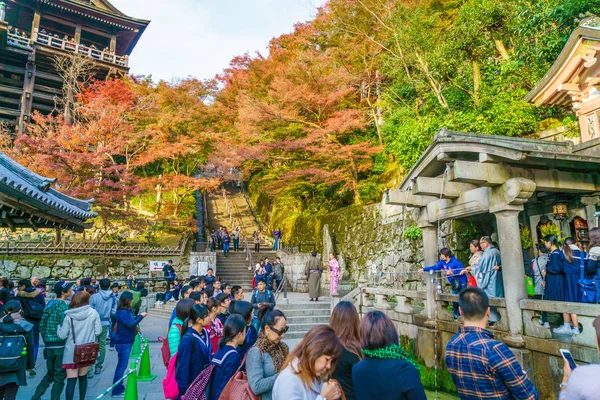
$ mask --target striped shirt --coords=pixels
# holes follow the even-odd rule
[[[446,348],[446,363],[449,371],[458,390],[459,395],[462,400],[477,400],[481,399],[492,400],[516,399],[525,400],[538,400],[538,394],[536,390],[511,351],[505,344],[495,339],[490,331],[475,327],[460,327],[458,332],[449,342]]]

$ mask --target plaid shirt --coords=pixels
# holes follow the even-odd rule
[[[459,395],[462,400],[477,400],[481,399],[492,400],[516,399],[523,400],[538,400],[538,394],[512,352],[505,344],[495,339],[490,331],[475,327],[460,327],[458,332],[449,342],[446,348],[446,363],[449,371],[458,390]]]
[[[58,327],[62,325],[65,316],[64,313],[69,308],[66,302],[62,300],[52,300],[46,307],[40,323],[40,330],[41,336],[47,348],[48,347],[60,347],[64,346],[66,341],[58,337],[57,332]]]

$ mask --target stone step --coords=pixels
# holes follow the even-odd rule
[[[280,305],[280,310],[294,310],[313,309],[317,309],[324,310],[322,309],[330,310],[331,306],[330,302],[328,301],[311,302],[307,301],[306,303],[296,303],[284,304]]]
[[[308,331],[304,332],[293,332],[289,331],[285,334],[284,339],[284,341],[291,340],[297,341],[299,342],[305,335]]]
[[[328,314],[324,315],[297,316],[285,313],[287,320],[287,325],[294,324],[329,324],[330,317]]]
[[[288,322],[287,326],[289,327],[288,334],[291,332],[298,332],[305,333],[309,331],[316,326],[321,325],[327,325],[327,321],[326,323],[309,323],[293,324],[289,324]]]
[[[330,315],[329,310],[323,309],[297,309],[287,310],[282,308],[280,305],[275,306],[284,313],[288,317],[302,317],[323,316],[327,316],[328,319]]]

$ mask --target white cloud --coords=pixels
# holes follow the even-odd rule
[[[269,42],[272,38],[287,32],[291,32],[295,23],[308,20],[315,16],[317,7],[323,4],[327,0],[131,0],[112,0],[113,4],[124,13],[137,18],[148,19],[152,21],[133,52],[130,62],[132,74],[154,75],[155,80],[161,79],[168,80],[190,76],[194,76],[201,79],[211,78],[226,68],[233,57],[248,52],[252,53],[256,51],[265,52]]]

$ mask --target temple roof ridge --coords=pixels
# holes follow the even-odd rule
[[[90,201],[75,199],[50,188],[50,184],[55,182],[56,179],[45,178],[29,170],[8,157],[4,153],[0,152],[0,185],[7,187],[17,192],[24,197],[20,199],[24,202],[42,203],[59,212],[82,221],[96,217],[98,213],[90,212]]]

